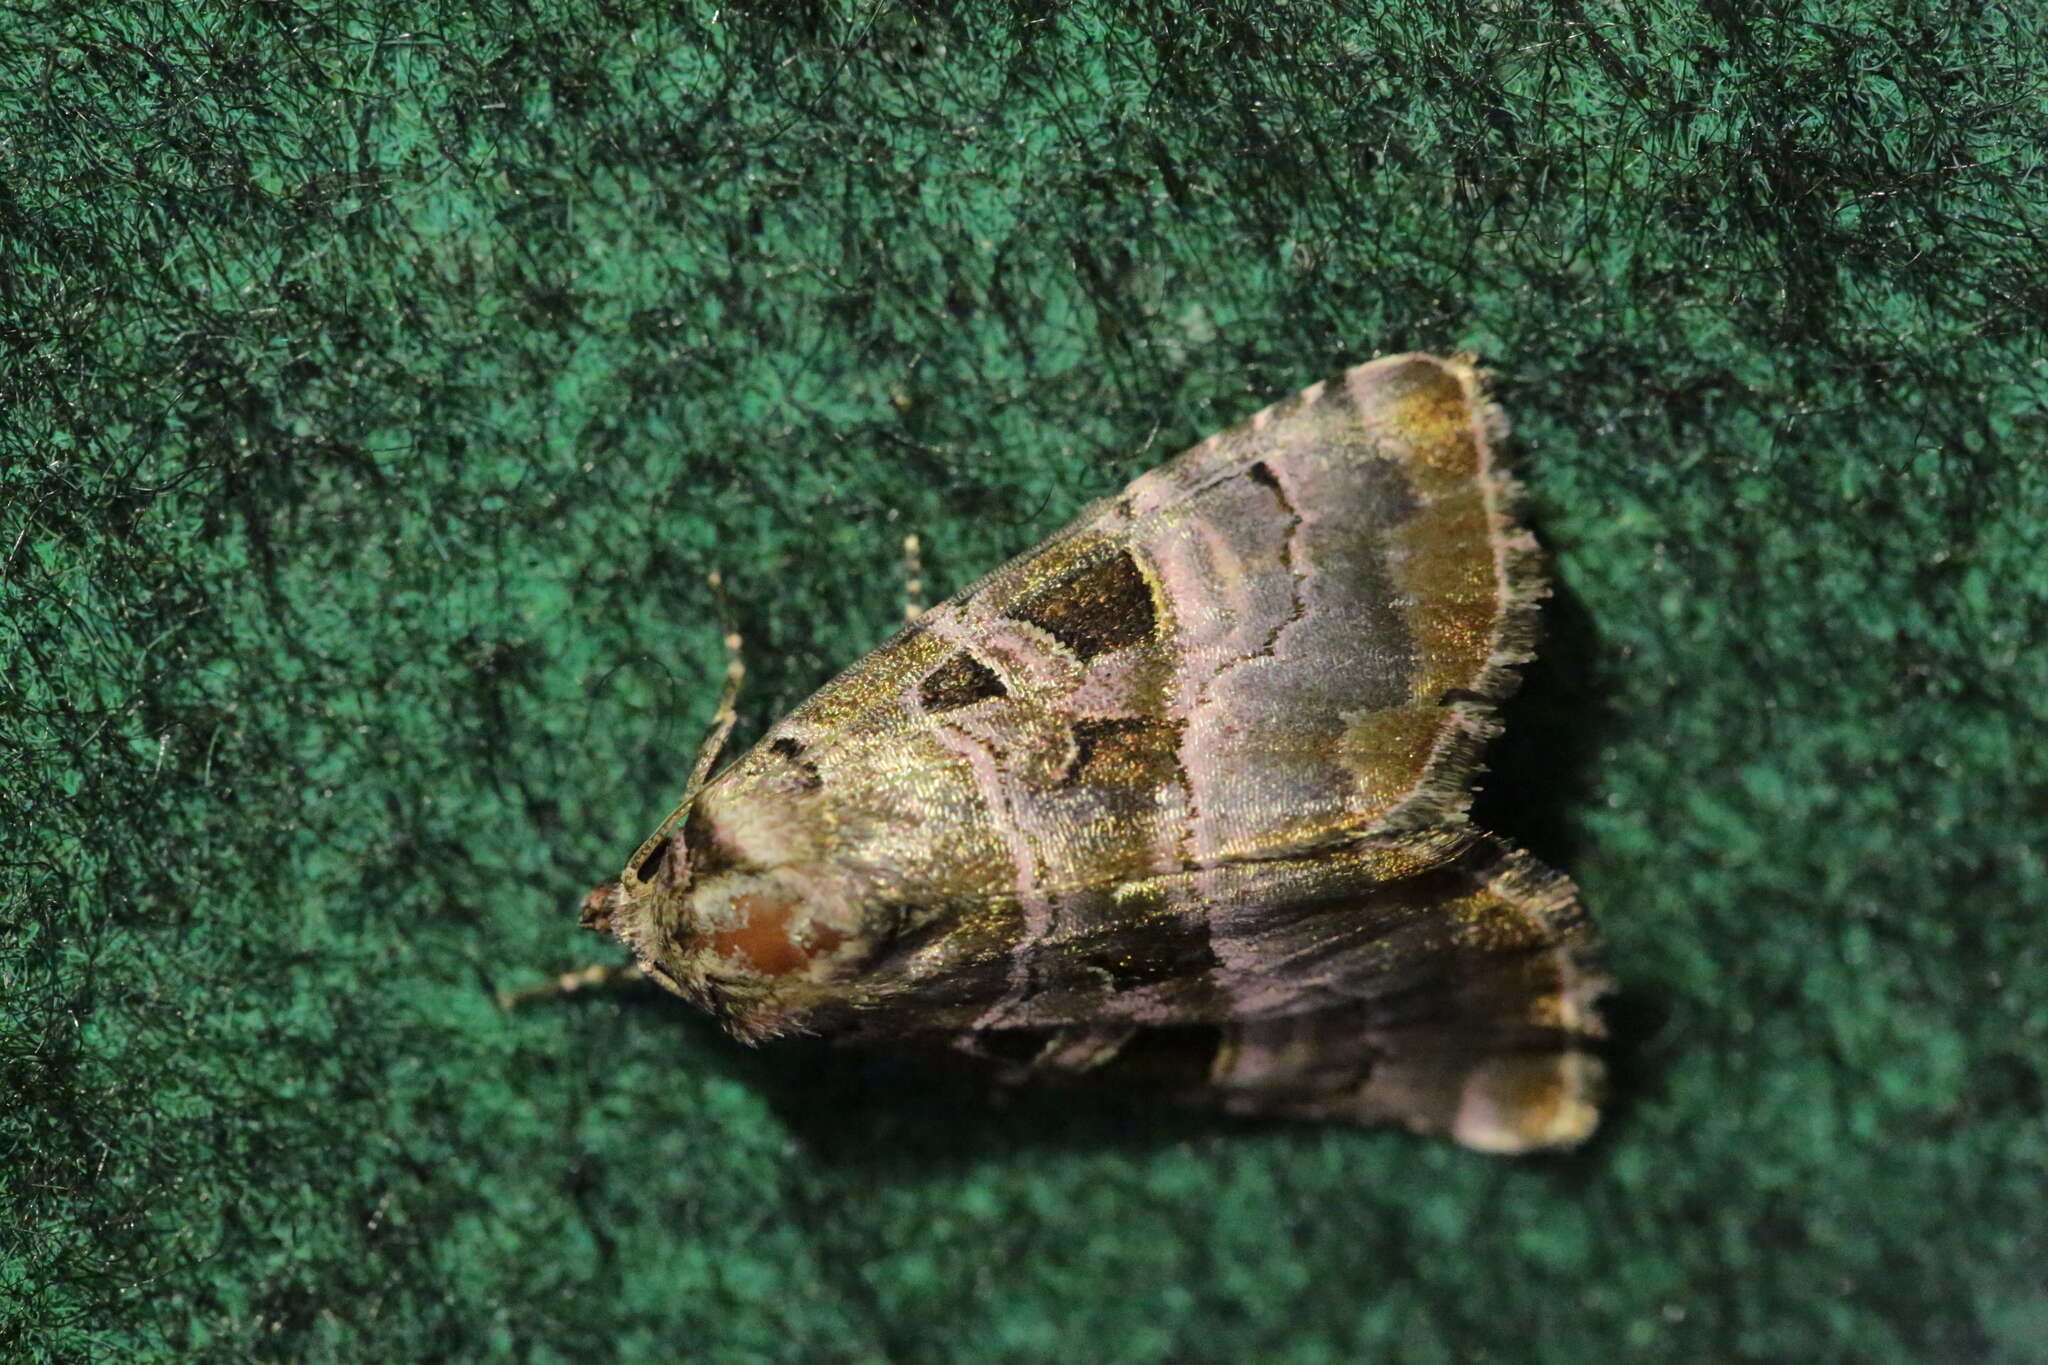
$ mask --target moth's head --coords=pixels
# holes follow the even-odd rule
[[[741,790],[728,795],[715,785],[665,823],[618,878],[596,887],[583,902],[583,927],[613,934],[632,949],[643,971],[667,988],[720,1016],[734,1033],[750,1039],[786,1030],[857,948],[860,897],[818,845],[818,825],[769,793]]]

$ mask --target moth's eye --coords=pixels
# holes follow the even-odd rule
[[[642,883],[651,882],[663,866],[672,839],[664,838],[655,845],[641,861],[635,870],[635,878]]]

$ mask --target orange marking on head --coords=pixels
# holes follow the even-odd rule
[[[789,930],[796,906],[791,900],[757,893],[734,897],[733,906],[747,915],[747,922],[739,928],[718,931],[709,938],[712,950],[722,956],[742,955],[759,971],[770,976],[783,976],[799,970],[816,956],[831,951],[845,941],[845,935],[813,923],[805,937],[811,942],[808,948],[793,938]]]

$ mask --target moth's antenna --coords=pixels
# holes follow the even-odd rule
[[[741,649],[741,637],[735,624],[719,571],[712,570],[707,579],[716,600],[727,657],[725,680],[711,727],[702,744],[682,804],[687,807],[705,784],[736,722],[736,702],[745,672]]]

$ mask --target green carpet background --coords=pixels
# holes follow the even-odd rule
[[[0,20],[0,1355],[11,1360],[1389,1361],[2048,1360],[2048,853],[2048,274],[2048,25],[2040,8],[1927,4],[768,4],[279,3],[8,5]],[[1397,1133],[1261,1124],[1018,1097],[809,1046],[745,1052],[676,1003],[626,991],[499,1012],[491,993],[616,955],[573,912],[673,804],[713,705],[722,656],[706,570],[724,570],[750,651],[745,738],[883,637],[899,613],[901,536],[918,531],[938,589],[958,588],[1162,457],[1337,367],[1405,348],[1475,349],[1493,368],[1561,594],[1482,799],[1485,818],[1575,874],[1610,947],[1618,1095],[1601,1137],[1570,1157],[1507,1163]]]

